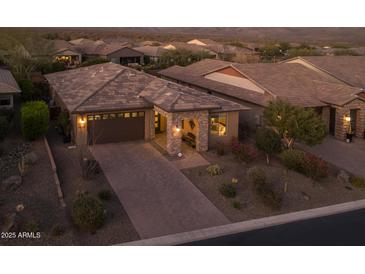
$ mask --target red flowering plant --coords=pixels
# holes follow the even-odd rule
[[[248,144],[244,144],[240,142],[239,141],[237,138],[233,138],[232,141],[232,152],[236,157],[237,159],[245,162],[248,163],[256,159],[257,155],[257,150],[252,146]]]
[[[329,175],[329,171],[328,164],[322,159],[312,154],[308,153],[306,153],[305,157],[304,168],[306,175],[311,178],[315,180],[319,180],[325,178]]]

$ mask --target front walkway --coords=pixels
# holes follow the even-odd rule
[[[365,140],[356,138],[353,143],[348,143],[338,140],[337,140],[332,137],[326,137],[322,144],[311,147],[299,144],[298,143],[298,147],[316,155],[338,167],[348,171],[356,175],[361,176],[365,178]]]
[[[201,166],[209,165],[210,163],[198,152],[193,148],[183,142],[181,143],[181,147],[182,157],[180,158],[173,156],[168,155],[167,151],[166,146],[167,141],[166,134],[160,133],[161,134],[157,134],[152,142],[153,142],[158,145],[160,149],[158,150],[161,151],[162,149],[162,153],[180,170],[190,168]]]
[[[228,219],[166,158],[148,143],[138,142],[96,145],[93,151],[93,155],[100,164],[106,176],[124,207],[138,233],[142,239],[205,228],[229,223]]]

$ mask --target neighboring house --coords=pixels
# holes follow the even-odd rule
[[[127,42],[122,43],[116,42],[107,43],[101,40],[94,41],[89,39],[82,38],[74,40],[67,42],[68,46],[65,44],[66,47],[58,49],[55,54],[55,60],[63,62],[69,67],[74,67],[82,62],[82,61],[94,58],[102,58],[106,60],[110,61],[114,63],[126,65],[143,64],[144,58],[143,53],[135,50],[129,47],[129,43]],[[60,47],[60,43],[58,42],[58,43]]]
[[[252,127],[262,125],[262,113],[270,100],[281,99],[295,105],[307,108],[314,108],[316,112],[322,116],[330,133],[339,139],[344,140],[346,132],[354,131],[357,137],[363,137],[365,126],[365,94],[363,89],[365,76],[365,57],[339,56],[327,57],[309,57],[295,58],[282,63],[241,64],[209,59],[204,60],[185,67],[175,66],[166,69],[159,72],[162,77],[197,88],[202,91],[238,102],[250,107],[251,111],[240,114],[240,123],[247,124]]]
[[[9,70],[1,68],[0,69],[0,109],[12,109],[14,106],[14,95],[21,93],[21,91],[17,83],[12,74]]]
[[[50,84],[52,95],[57,105],[70,114],[73,130],[73,140],[77,145],[154,139],[156,135],[166,137],[166,149],[170,155],[175,155],[181,151],[182,136],[188,135],[196,137],[196,151],[206,151],[209,146],[214,146],[218,141],[229,143],[233,137],[238,137],[238,112],[249,108],[231,101],[197,91],[188,87],[164,80],[130,68],[111,63],[106,63],[60,72],[44,75]]]
[[[164,48],[168,50],[173,50],[182,49],[190,51],[194,53],[199,53],[204,52],[208,53],[211,57],[218,58],[218,53],[211,50],[203,46],[181,42],[173,42],[163,45],[163,49]]]
[[[162,47],[158,46],[151,46],[148,45],[139,47],[132,48],[135,50],[144,54],[144,64],[157,63],[162,55],[167,52],[168,52],[168,50]]]

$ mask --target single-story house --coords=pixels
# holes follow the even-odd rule
[[[0,109],[12,109],[14,105],[14,95],[21,93],[21,91],[17,83],[12,74],[9,70],[1,68],[0,69]]]
[[[155,46],[145,45],[147,46],[134,47],[133,49],[144,54],[144,64],[157,63],[162,55],[167,52],[168,52],[168,50],[160,46]]]
[[[166,69],[159,72],[163,78],[175,81],[198,89],[204,92],[244,104],[251,108],[251,111],[240,114],[240,123],[247,124],[251,127],[262,125],[262,114],[269,101],[277,99],[285,100],[295,105],[307,108],[314,108],[326,123],[329,133],[344,141],[346,133],[354,132],[357,137],[363,137],[365,128],[365,94],[362,82],[365,77],[365,57],[349,56],[320,56],[318,57],[307,57],[295,58],[282,63],[272,63],[242,64],[210,59],[203,60],[185,67],[175,66]]]
[[[194,53],[199,53],[204,52],[208,54],[212,57],[214,58],[218,58],[218,53],[211,50],[203,46],[193,44],[189,44],[184,42],[170,42],[172,43],[168,43],[162,46],[164,49],[171,50],[177,50],[181,49],[190,51]]]
[[[76,145],[90,145],[102,143],[130,141],[135,140],[151,140],[158,136],[164,136],[166,149],[171,156],[181,152],[182,137],[188,135],[195,140],[196,151],[204,151],[218,142],[229,143],[233,137],[238,137],[238,112],[250,109],[237,103],[211,95],[203,93],[188,87],[164,80],[137,70],[112,63],[105,63],[44,75],[50,85],[52,96],[57,105],[70,114],[73,131],[72,136]]]
[[[107,43],[101,40],[94,41],[89,39],[82,38],[74,40],[62,44],[58,41],[55,45],[57,49],[54,55],[56,61],[65,62],[68,67],[74,67],[82,62],[82,61],[93,58],[101,58],[105,59],[114,63],[125,65],[143,64],[144,60],[144,56],[142,52],[137,51],[130,47],[128,42],[121,43],[115,42]],[[63,46],[62,49],[58,47]]]

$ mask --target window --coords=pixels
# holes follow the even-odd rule
[[[210,133],[211,135],[220,136],[226,136],[227,134],[227,113],[218,113],[216,114],[212,114],[210,117]]]
[[[136,112],[132,112],[132,117],[134,118],[138,116],[138,113]]]
[[[117,116],[119,118],[123,118],[124,117],[124,113],[118,113]]]
[[[115,119],[116,118],[116,114],[115,113],[111,113],[109,116],[110,119]]]
[[[3,106],[8,106],[12,103],[11,102],[10,98],[4,98],[0,99],[0,105]]]
[[[101,118],[101,116],[99,115],[95,115],[94,118],[94,120],[100,120]]]
[[[90,116],[89,114],[88,119],[90,121],[94,120],[94,118],[91,114]]]
[[[124,118],[130,118],[130,113],[124,113]]]
[[[140,117],[144,117],[144,112],[139,112],[138,115]]]

